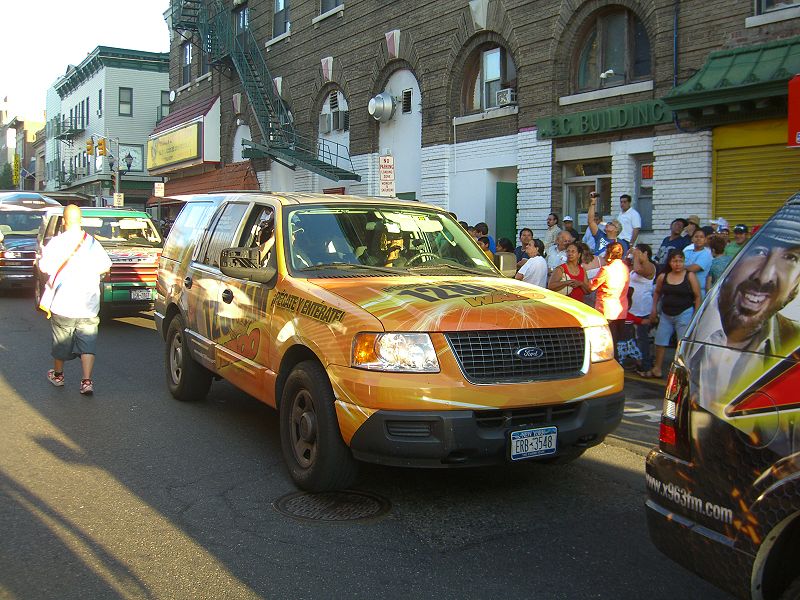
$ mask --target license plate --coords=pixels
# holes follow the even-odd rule
[[[512,461],[520,460],[554,454],[557,447],[557,428],[553,426],[539,428],[515,431],[510,432],[510,442],[511,446],[510,457]]]
[[[143,289],[131,289],[130,294],[131,300],[152,300],[152,290],[149,288],[145,288]]]

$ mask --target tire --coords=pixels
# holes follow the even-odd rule
[[[279,409],[279,419],[282,451],[291,477],[299,488],[314,492],[327,491],[347,488],[355,481],[357,474],[357,464],[341,436],[335,409],[333,392],[325,370],[316,361],[306,361],[295,366],[286,381]]]
[[[192,358],[186,346],[184,334],[184,323],[181,315],[176,315],[170,322],[167,332],[165,356],[165,368],[167,385],[173,397],[181,401],[198,401],[204,399],[209,390],[212,379],[212,374]]]

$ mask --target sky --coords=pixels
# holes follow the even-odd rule
[[[13,18],[6,18],[0,36],[0,106],[7,96],[9,116],[41,120],[45,109],[46,91],[59,76],[64,74],[69,64],[77,65],[99,45],[146,51],[165,52],[169,50],[169,35],[163,15],[169,6],[169,0],[79,0],[75,2],[60,0],[27,0],[15,5]]]

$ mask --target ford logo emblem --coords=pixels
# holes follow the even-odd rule
[[[544,356],[544,352],[541,348],[535,347],[525,347],[517,350],[515,354],[521,359],[526,360],[533,360],[538,359]]]

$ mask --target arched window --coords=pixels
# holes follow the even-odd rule
[[[620,85],[651,77],[651,46],[645,27],[635,14],[626,9],[619,8],[602,12],[595,17],[588,30],[578,53],[575,85],[578,92]]]
[[[463,105],[466,112],[474,112],[496,107],[502,104],[511,102],[512,94],[504,93],[498,102],[498,91],[506,89],[516,90],[517,84],[517,74],[513,59],[506,49],[496,44],[486,44],[473,51],[466,63],[464,74]]]

